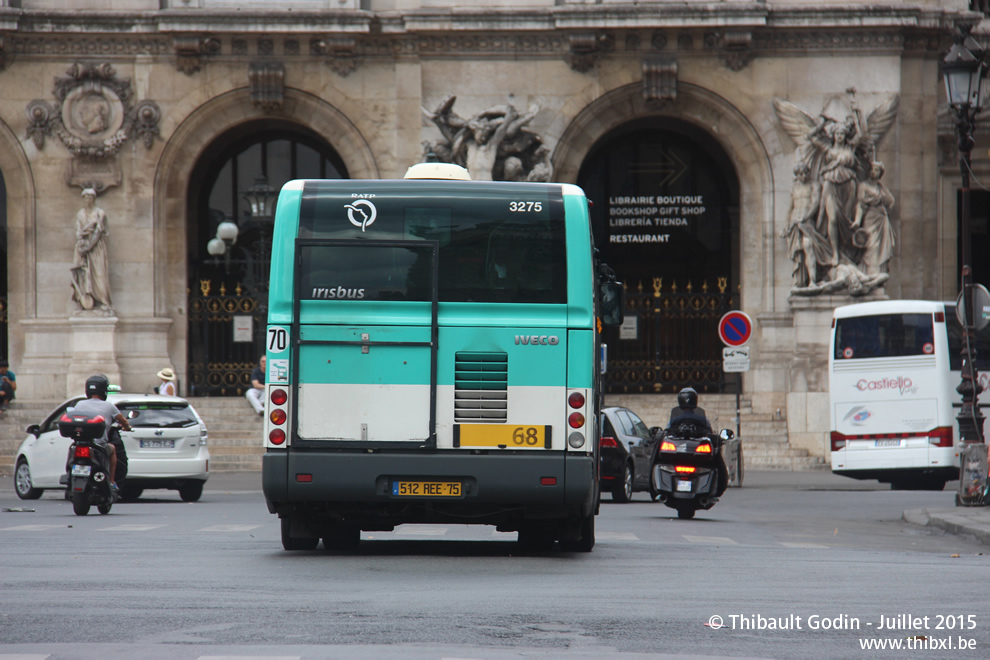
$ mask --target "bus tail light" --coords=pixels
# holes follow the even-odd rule
[[[952,427],[947,426],[945,427],[937,427],[929,432],[929,441],[930,445],[940,447],[953,447],[953,431]]]
[[[288,396],[285,390],[280,388],[272,390],[270,398],[272,403],[276,405],[281,406],[287,402]]]
[[[846,436],[836,431],[831,431],[831,451],[837,451],[846,447]]]
[[[281,445],[285,442],[286,436],[285,432],[281,429],[273,429],[269,434],[269,440],[272,444],[277,445]]]
[[[274,409],[270,414],[270,419],[272,423],[276,425],[280,425],[284,424],[287,418],[287,415],[285,411],[281,409]]]
[[[572,392],[568,398],[568,403],[571,408],[578,409],[582,408],[585,404],[585,398],[583,393],[579,392]]]
[[[573,428],[577,429],[583,427],[585,423],[585,418],[583,414],[579,412],[573,412],[568,418],[568,424]]]

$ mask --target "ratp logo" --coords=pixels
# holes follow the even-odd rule
[[[349,222],[353,225],[361,228],[362,232],[366,231],[367,227],[374,223],[377,217],[377,209],[373,203],[366,199],[361,199],[349,204],[345,205],[347,212]]]

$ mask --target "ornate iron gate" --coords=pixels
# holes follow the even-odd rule
[[[219,396],[242,395],[250,386],[250,375],[263,351],[265,330],[267,321],[267,299],[253,297],[239,285],[229,294],[225,283],[220,282],[218,289],[214,290],[214,281],[201,279],[198,295],[189,291],[189,383],[187,391],[190,396]],[[223,361],[216,361],[209,358],[223,356]]]
[[[699,287],[690,281],[678,283],[663,277],[654,277],[651,292],[640,286],[635,290],[626,290],[626,322],[621,328],[608,328],[604,334],[608,347],[608,371],[606,375],[606,392],[611,393],[672,393],[689,386],[701,392],[722,392],[725,387],[725,377],[722,370],[722,345],[718,337],[717,327],[719,319],[734,307],[735,297],[728,289],[728,278],[718,277],[714,288],[704,280]]]

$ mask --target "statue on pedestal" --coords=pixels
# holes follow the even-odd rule
[[[94,311],[101,315],[114,316],[110,290],[106,211],[95,205],[96,189],[86,188],[82,191],[83,207],[76,213],[75,224],[75,236],[74,261],[71,271],[72,298],[82,312]]]
[[[899,103],[896,94],[883,102],[864,119],[856,102],[854,88],[846,89],[850,113],[843,121],[830,117],[824,111],[816,118],[799,107],[781,99],[773,99],[774,107],[781,125],[797,145],[795,175],[789,226],[786,232],[790,254],[795,263],[792,294],[805,296],[846,291],[851,295],[865,295],[882,286],[888,278],[887,265],[893,253],[895,237],[888,213],[894,202],[893,196],[880,182],[884,167],[875,160],[877,145],[894,122]]]

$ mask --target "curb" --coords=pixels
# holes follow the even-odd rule
[[[972,508],[962,507],[957,510],[939,510],[917,509],[903,511],[902,519],[911,524],[922,526],[939,528],[951,534],[972,536],[981,543],[990,545],[990,510],[983,508]]]

